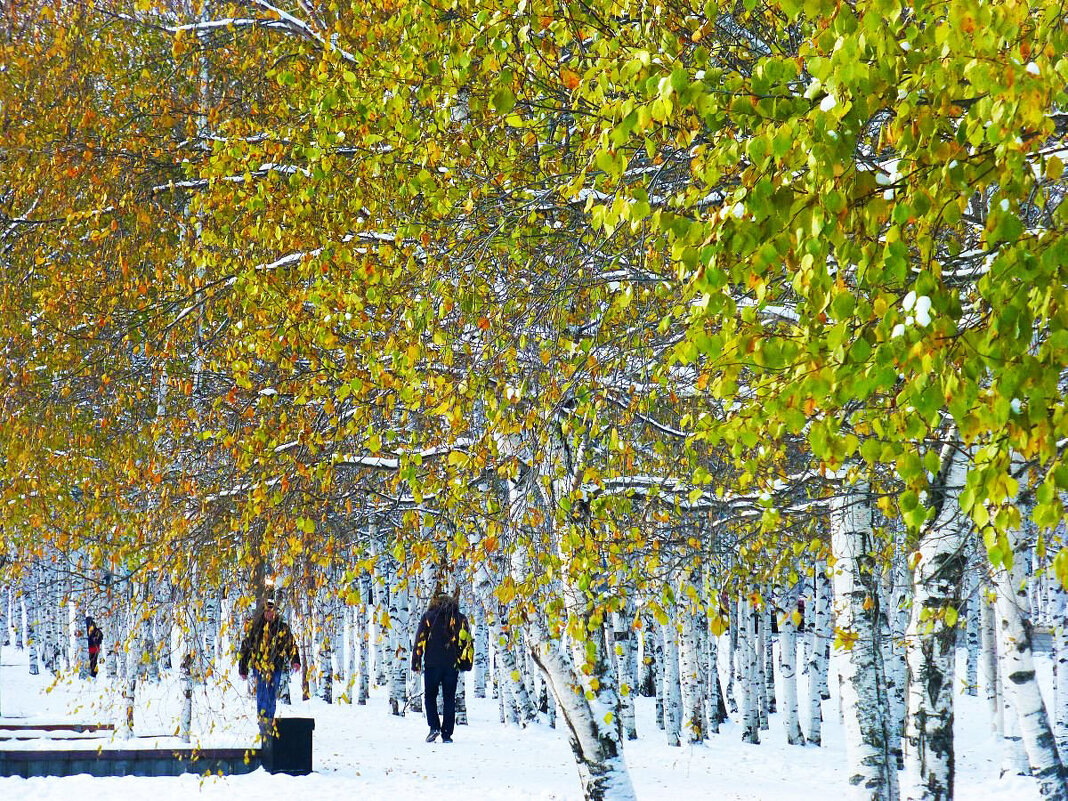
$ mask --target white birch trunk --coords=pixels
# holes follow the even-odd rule
[[[1005,686],[1000,696],[1002,725],[1001,740],[1001,762],[1000,773],[1001,777],[1012,776],[1027,776],[1031,773],[1027,752],[1022,738],[1017,711],[1013,705],[1014,700],[1010,689]],[[1005,667],[1005,657],[1002,653],[999,657],[999,675],[1004,675]]]
[[[219,626],[219,592],[213,587],[208,587],[206,595],[203,599],[203,617],[202,621],[203,645],[200,651],[200,669],[205,677],[212,674],[215,662],[217,637]]]
[[[120,606],[120,602],[109,594],[109,599],[111,606],[106,624],[103,630],[106,646],[105,674],[107,678],[124,677],[126,661],[124,654],[125,633],[131,613],[125,605]],[[119,591],[113,591],[116,596]]]
[[[135,710],[140,669],[142,655],[141,648],[142,641],[137,632],[140,610],[132,608],[128,611],[132,619],[131,629],[125,656],[125,674],[122,689],[124,712],[121,727],[121,734],[124,739],[131,739],[134,735]]]
[[[1007,692],[1010,696],[1033,775],[1039,785],[1040,795],[1045,799],[1068,800],[1068,775],[1059,755],[1047,712],[1035,677],[1030,622],[1027,617],[1028,601],[1024,560],[1027,556],[1027,544],[1020,529],[1008,532],[1012,552],[1010,565],[1001,564],[993,569],[997,592],[997,605],[999,645],[1003,646],[1004,679]]]
[[[738,660],[739,664],[738,681],[743,696],[742,713],[742,742],[759,745],[759,690],[758,685],[755,611],[746,596],[742,593],[737,600],[738,617]]]
[[[719,639],[714,632],[709,630],[707,618],[705,622],[706,651],[706,674],[708,678],[708,690],[706,712],[706,716],[710,733],[718,733],[720,725],[723,720],[721,709],[723,701],[720,696],[721,688],[719,677],[718,651]]]
[[[90,671],[90,660],[86,619],[88,612],[84,600],[84,594],[81,594],[74,610],[74,634],[76,646],[76,654],[75,661],[78,667],[78,678],[83,681],[92,679]]]
[[[13,610],[12,615],[15,628],[15,646],[17,650],[25,650],[27,638],[26,629],[26,613],[24,592],[25,588],[24,582],[17,592],[13,588],[12,593]]]
[[[364,574],[361,579],[362,602],[357,608],[357,619],[359,631],[359,655],[360,669],[357,696],[357,703],[365,706],[369,698],[370,681],[372,668],[370,659],[371,653],[370,643],[371,639],[371,613],[373,602],[372,582],[369,574]]]
[[[613,645],[615,652],[621,698],[621,724],[624,738],[628,740],[637,739],[635,707],[638,680],[637,669],[637,636],[630,623],[634,616],[633,604],[628,604],[623,613],[613,613],[612,618]]]
[[[345,605],[342,612],[345,620],[344,645],[343,659],[346,661],[345,672],[347,678],[345,691],[342,700],[351,705],[354,699],[358,677],[358,647],[357,643],[359,635],[358,614],[359,603],[352,606]]]
[[[329,606],[330,614],[328,621],[331,626],[329,630],[331,634],[331,642],[334,653],[334,675],[339,682],[345,682],[349,674],[347,669],[348,665],[345,634],[346,626],[347,610],[339,597],[334,596]]]
[[[994,613],[984,586],[980,591],[980,641],[981,645],[978,675],[981,692],[989,711],[992,731],[995,735],[1001,736],[1004,730],[1001,685],[999,678],[999,660]]]
[[[832,498],[830,509],[831,543],[836,562],[833,576],[835,625],[844,638],[849,638],[839,661],[839,674],[846,750],[853,798],[869,801],[883,801],[894,798],[892,772],[896,766],[890,756],[886,716],[887,705],[878,620],[880,602],[875,567],[871,506],[867,483],[859,482],[853,486],[844,488]]]
[[[782,621],[779,625],[779,653],[780,675],[783,687],[783,700],[782,707],[783,719],[788,745],[805,745],[805,739],[801,730],[797,696],[796,666],[797,648],[797,629],[796,618],[797,589],[796,585],[787,590],[782,599],[782,606],[784,610]]]
[[[10,631],[11,615],[11,592],[9,587],[5,585],[0,588],[0,647],[10,645],[11,640],[9,635]]]
[[[674,620],[661,626],[663,642],[663,687],[664,727],[668,745],[673,746],[681,746],[682,703],[680,677],[678,634]]]
[[[655,720],[659,730],[665,730],[664,661],[664,652],[662,635],[659,625],[649,617],[643,627],[643,642],[644,660],[648,662],[652,676],[652,687],[655,700]]]
[[[395,585],[390,588],[390,646],[391,653],[390,676],[390,706],[393,715],[403,715],[407,701],[407,679],[410,668],[409,663],[409,606],[407,590],[403,590]]]
[[[760,616],[760,625],[763,632],[762,652],[763,658],[762,666],[765,690],[764,697],[766,704],[766,715],[777,713],[774,647],[774,636],[772,626],[772,621],[774,614],[770,600],[765,587],[764,604]],[[764,729],[769,727],[765,724]]]
[[[980,656],[980,613],[979,582],[978,577],[980,572],[978,567],[973,560],[966,574],[966,582],[964,595],[965,613],[965,624],[962,631],[966,650],[965,692],[972,697],[978,696],[978,667]]]
[[[824,586],[826,582],[826,568],[823,563],[815,563],[813,601],[808,612],[808,680],[807,739],[810,744],[822,745],[822,693],[821,686],[828,670],[826,644],[825,638],[829,636],[830,611]]]
[[[38,612],[39,608],[37,586],[37,567],[30,567],[23,578],[23,593],[25,645],[28,651],[29,663],[29,673],[34,676],[39,674],[37,635],[38,623]]]
[[[705,680],[704,665],[700,657],[693,609],[688,608],[680,609],[679,662],[682,720],[681,729],[686,741],[691,744],[703,742],[706,738],[704,721],[705,689]]]
[[[761,732],[769,729],[770,700],[768,693],[768,683],[766,670],[768,645],[770,641],[768,629],[765,625],[764,612],[763,607],[752,611],[755,634],[754,640],[755,654],[752,679],[755,685],[757,701],[758,723]]]
[[[332,621],[329,616],[319,622],[319,637],[318,664],[320,676],[319,688],[319,696],[325,703],[333,704],[333,654],[335,649],[332,637]],[[409,672],[406,668],[404,674],[406,679]]]
[[[191,742],[193,685],[193,655],[187,651],[182,658],[179,670],[180,678],[181,700],[179,731],[178,735],[181,741],[187,743]]]
[[[473,691],[476,698],[486,698],[487,677],[489,672],[489,638],[486,614],[480,602],[474,608],[476,618],[473,624],[474,652],[473,677]]]
[[[913,603],[906,639],[906,656],[909,668],[908,705],[905,738],[905,767],[902,784],[902,795],[909,800],[939,801],[952,798],[954,790],[954,744],[953,739],[956,630],[946,625],[942,616],[948,608],[958,609],[963,574],[966,564],[966,541],[971,523],[963,519],[957,499],[965,481],[968,466],[966,454],[950,445],[943,450],[943,469],[941,478],[942,507],[931,525],[922,532],[918,546],[919,559],[913,571]]]
[[[607,675],[605,655],[601,654],[600,665],[595,667],[590,676],[576,672],[571,663],[543,633],[537,631],[532,638],[532,655],[545,676],[566,725],[573,754],[578,766],[584,801],[636,801],[636,796],[622,752],[622,743],[612,716],[619,703],[614,697],[613,682],[609,680],[595,687],[590,681],[591,676]]]
[[[732,605],[729,615],[732,619],[730,623],[728,642],[727,666],[728,682],[725,690],[727,706],[730,712],[737,714],[739,710],[735,692],[736,678],[739,668],[739,653],[738,649],[740,622],[736,603]]]
[[[1054,696],[1054,734],[1059,752],[1063,757],[1068,754],[1068,624],[1068,594],[1056,579],[1051,590],[1051,608],[1053,620],[1053,658],[1055,673]]]
[[[468,725],[468,720],[466,702],[466,673],[461,672],[458,677],[457,688],[455,696],[455,721],[456,725]],[[443,703],[443,696],[439,693],[439,702]]]

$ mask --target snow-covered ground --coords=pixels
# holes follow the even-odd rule
[[[268,774],[261,769],[245,776],[135,778],[0,778],[0,797],[6,801],[68,801],[72,799],[175,801],[183,800],[260,801],[265,798],[396,800],[432,797],[441,801],[581,799],[579,780],[563,730],[537,725],[523,730],[499,723],[497,701],[468,697],[470,725],[458,727],[453,744],[423,742],[427,727],[421,713],[391,716],[384,688],[376,690],[367,706],[328,704],[315,700],[279,707],[281,716],[314,716],[314,774],[302,778]],[[669,747],[655,724],[654,701],[638,699],[639,740],[627,743],[625,753],[639,801],[676,801],[683,799],[798,801],[848,797],[843,741],[836,696],[824,704],[824,747],[788,747],[779,715],[774,715],[760,745],[741,744],[738,725],[727,724],[703,746]],[[28,675],[24,654],[7,646],[0,655],[0,711],[6,722],[117,722],[121,703],[118,688],[102,677],[88,685],[78,680]],[[1000,754],[980,699],[960,694],[957,712],[957,798],[969,801],[1039,801],[1036,785],[1030,778],[999,778]],[[231,669],[218,685],[197,692],[195,725],[203,746],[248,746],[254,734],[253,704]],[[178,690],[173,680],[142,685],[135,738],[54,741],[51,747],[133,747],[175,743]],[[28,741],[0,740],[0,748],[27,748]],[[1039,664],[1048,688],[1050,667],[1045,660]]]

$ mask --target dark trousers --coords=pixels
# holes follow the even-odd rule
[[[442,666],[426,666],[423,673],[424,681],[424,703],[428,725],[433,730],[440,730],[443,737],[451,737],[455,724],[455,696],[458,680],[458,670]],[[437,701],[439,685],[442,689],[444,720],[439,719]]]

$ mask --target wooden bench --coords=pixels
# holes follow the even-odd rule
[[[41,776],[71,776],[81,774],[96,776],[176,776],[184,773],[205,774],[240,774],[252,772],[262,765],[260,749],[227,748],[89,749],[12,749],[0,748],[0,776],[19,776],[26,778]]]

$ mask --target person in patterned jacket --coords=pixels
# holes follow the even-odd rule
[[[268,596],[260,609],[246,626],[246,633],[240,649],[239,664],[239,674],[243,680],[247,679],[249,669],[253,670],[256,680],[257,711],[261,733],[266,733],[274,717],[279,685],[287,666],[296,672],[300,667],[299,650],[290,628],[279,616],[274,597]]]
[[[451,743],[455,722],[455,695],[460,671],[470,670],[473,662],[473,643],[467,619],[460,611],[456,598],[438,590],[420,622],[412,652],[412,669],[416,672],[422,670],[424,682],[424,706],[430,731],[426,738],[426,742],[433,742],[440,735],[444,743]],[[444,719],[439,719],[437,700],[439,688],[442,692]]]

